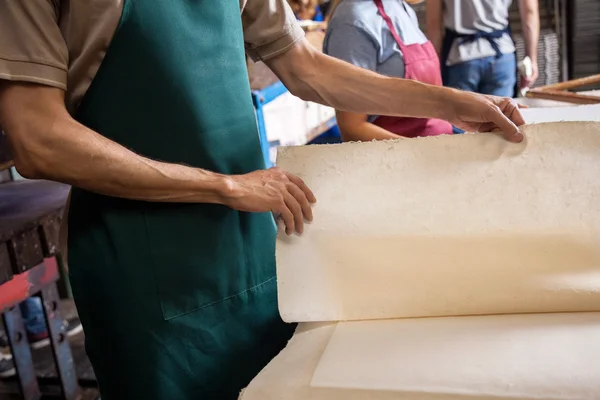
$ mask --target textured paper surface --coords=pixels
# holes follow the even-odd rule
[[[366,321],[334,324],[302,323],[288,345],[250,384],[244,392],[241,400],[531,400],[600,400],[600,380],[598,376],[600,313],[489,316],[412,320],[406,320],[404,330],[414,341],[416,347],[412,350],[408,339],[393,328],[395,321]],[[364,375],[357,377],[355,385],[383,387],[383,378],[390,378],[392,372],[383,369],[391,363],[405,371],[414,365],[415,370],[393,382],[399,390],[373,390],[348,388],[361,368],[366,368]],[[336,383],[337,387],[313,386],[314,372],[322,373],[325,363],[348,373],[347,378]],[[336,360],[330,352],[324,356],[323,365],[319,365],[323,353],[342,343],[331,340],[337,325],[346,325],[350,339],[346,353]],[[411,354],[412,359],[399,358],[401,347]],[[419,388],[424,391],[408,392],[407,378],[412,378],[412,390]],[[370,352],[356,362],[352,357],[361,357],[361,350]],[[505,352],[494,352],[497,345]],[[468,329],[468,333],[461,335],[461,329]],[[437,376],[449,385],[444,387]],[[435,365],[441,360],[448,363]],[[438,332],[429,332],[434,327]]]
[[[301,176],[316,194],[318,201],[314,209],[315,221],[307,227],[303,236],[278,236],[277,263],[280,311],[285,321],[328,321],[457,315],[563,311],[599,311],[600,305],[600,123],[542,123],[523,128],[527,138],[523,144],[513,144],[491,134],[472,134],[397,141],[283,148],[279,151],[278,166]]]
[[[600,399],[600,313],[572,313],[436,318],[338,323],[310,384],[315,387],[414,393],[417,400],[419,394],[475,395],[481,398],[554,399]]]

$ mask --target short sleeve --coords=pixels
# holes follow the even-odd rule
[[[66,89],[68,62],[68,50],[57,23],[59,9],[53,0],[1,0],[0,5],[0,79],[15,81],[33,82]]]
[[[362,28],[349,24],[340,24],[335,26],[331,26],[327,34],[324,44],[324,52],[329,55],[347,62],[359,67],[373,71],[377,70],[378,49],[378,45]]]
[[[244,31],[244,39],[247,53],[254,61],[266,60],[286,51],[295,45],[300,39],[304,37],[304,32],[300,26],[294,14],[286,0],[247,0],[247,1],[242,13],[242,19]]]

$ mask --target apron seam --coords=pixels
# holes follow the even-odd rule
[[[163,312],[163,319],[166,321],[171,321],[185,316],[191,314],[201,311],[207,308],[215,306],[222,303],[240,296],[244,294],[255,290],[262,286],[267,284],[276,279],[276,275],[256,285],[234,294],[215,301],[211,302],[190,310],[180,313],[176,315],[167,317]],[[160,295],[158,298],[162,310],[162,301]]]
[[[194,310],[190,312],[199,311],[205,308],[213,306],[226,301],[242,295],[246,293],[254,290],[262,286],[267,284],[272,281],[276,279],[276,275],[262,282],[235,294],[227,296],[227,297],[221,299],[201,306],[195,310]]]

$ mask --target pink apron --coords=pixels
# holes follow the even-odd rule
[[[433,45],[429,40],[423,44],[417,44],[405,45],[396,30],[392,21],[385,11],[382,0],[373,0],[380,14],[385,21],[402,53],[405,66],[405,78],[414,80],[429,84],[441,86],[442,82],[441,72],[439,60]],[[437,119],[379,116],[373,123],[391,132],[404,137],[433,136],[444,134],[452,134],[452,125],[445,121]]]

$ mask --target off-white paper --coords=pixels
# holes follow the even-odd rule
[[[563,106],[561,107],[536,108],[522,109],[521,111],[524,117],[525,121],[529,124],[551,122],[596,121],[600,121],[600,104],[595,104],[593,105]]]
[[[312,387],[393,392],[407,395],[412,394],[416,400],[427,395],[476,396],[493,399],[600,399],[600,313],[571,313],[567,314],[543,314],[410,319],[351,322],[338,324],[310,382]]]
[[[281,149],[279,166],[302,177],[316,193],[315,220],[302,237],[279,237],[277,250],[280,309],[285,319],[295,321],[394,318],[411,316],[600,310],[599,214],[600,174],[600,123],[555,123],[523,128],[528,139],[522,144],[511,144],[489,134],[480,134],[387,142]],[[241,400],[600,400],[600,313],[562,313],[421,318],[339,323],[302,322],[287,347],[250,383]]]
[[[600,400],[600,351],[599,347],[600,313],[572,313],[568,314],[514,315],[380,321],[364,321],[344,323],[302,323],[287,347],[248,385],[240,400],[547,400]]]
[[[280,149],[278,166],[303,178],[316,194],[318,201],[314,208],[314,222],[306,228],[304,235],[288,237],[282,233],[277,240],[277,265],[280,313],[286,321],[334,321],[437,316],[600,310],[600,122],[531,125],[523,128],[527,140],[517,145],[492,134],[471,134],[410,140],[285,148]]]

